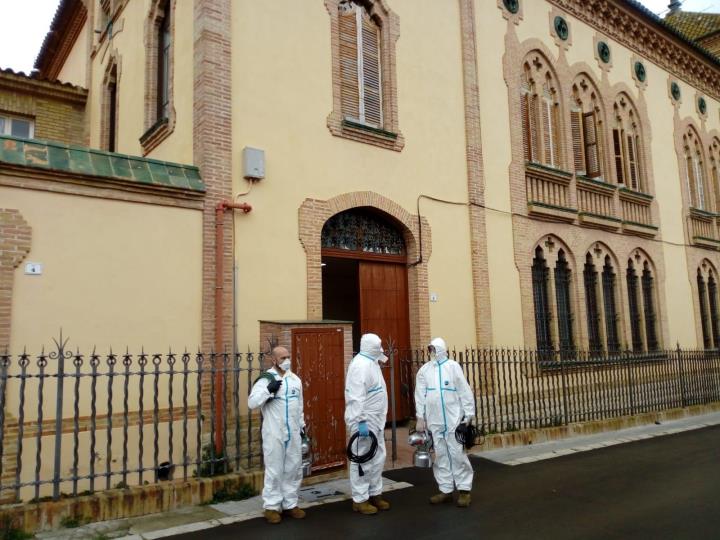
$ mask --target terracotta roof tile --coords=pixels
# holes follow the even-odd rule
[[[707,13],[678,11],[665,17],[664,21],[689,39],[696,41],[707,35],[720,31],[720,13]]]

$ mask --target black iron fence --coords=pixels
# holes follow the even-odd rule
[[[247,411],[247,398],[253,383],[267,365],[263,353],[189,353],[137,354],[112,352],[83,354],[69,349],[61,337],[49,353],[0,354],[0,503],[80,495],[106,489],[261,468],[260,414]],[[608,418],[720,401],[720,353],[713,351],[672,350],[643,355],[626,353],[609,356],[577,352],[572,355],[542,351],[474,348],[450,352],[459,361],[474,392],[476,419],[482,435]],[[414,415],[413,393],[416,370],[428,360],[424,352],[392,351],[389,373],[390,417],[399,421]],[[336,429],[345,429],[340,418]]]
[[[603,355],[597,352],[540,351],[513,349],[468,349],[452,351],[450,356],[460,363],[475,394],[475,414],[480,432],[486,434],[509,432],[525,429],[566,425],[570,423],[604,419],[720,401],[720,350],[685,350],[679,349],[640,354],[631,352]],[[412,408],[414,386],[414,374],[427,359],[424,351],[413,352],[398,352],[405,399]]]

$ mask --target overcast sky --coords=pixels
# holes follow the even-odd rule
[[[0,0],[0,67],[4,68],[9,67],[17,71],[30,72],[42,42],[48,30],[58,4],[60,0]],[[720,0],[684,0],[683,9],[691,11],[703,11],[720,13]],[[655,13],[663,15],[670,0],[641,0],[645,5]],[[267,0],[252,0],[256,1],[269,1]],[[191,0],[178,0],[186,2]]]

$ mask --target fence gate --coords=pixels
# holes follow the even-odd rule
[[[313,471],[345,465],[344,384],[344,336],[342,328],[331,327],[329,328],[304,328],[292,330],[292,352],[296,372],[303,382],[304,406],[305,421],[313,443]]]

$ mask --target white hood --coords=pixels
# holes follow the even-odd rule
[[[431,341],[430,345],[434,347],[436,354],[436,360],[440,361],[447,358],[447,346],[445,342],[442,338],[437,337]]]
[[[387,358],[383,351],[381,338],[375,334],[365,334],[361,337],[360,344],[360,352],[368,356],[377,361],[378,360],[383,361]]]

